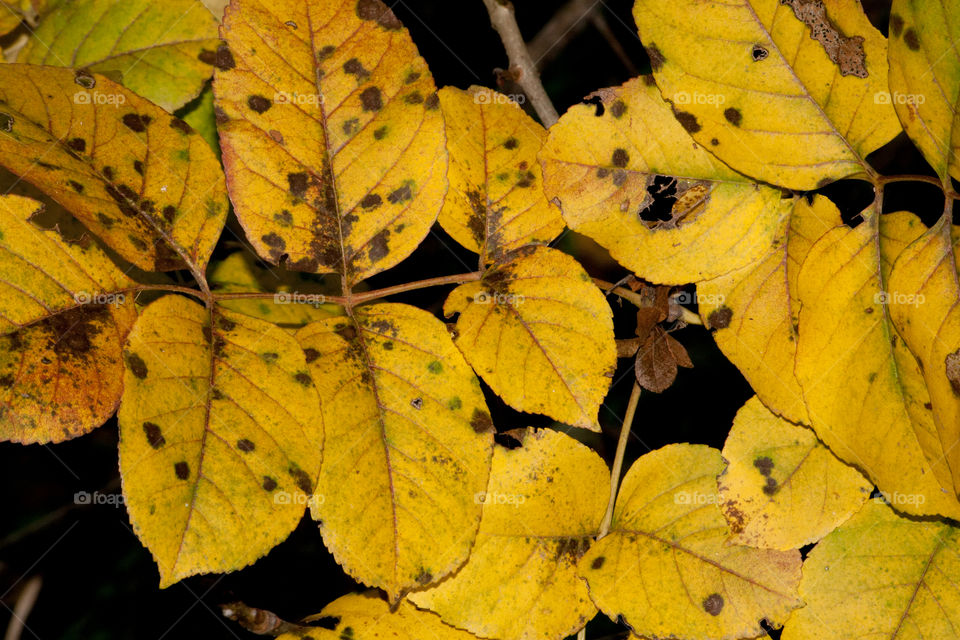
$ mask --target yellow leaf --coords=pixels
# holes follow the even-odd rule
[[[945,466],[949,469],[954,489],[960,488],[960,355],[960,280],[957,269],[959,247],[956,227],[951,228],[946,217],[902,252],[894,265],[890,275],[887,295],[891,318],[907,346],[917,358],[930,399],[935,427],[943,457],[931,462],[939,469]]]
[[[479,282],[465,283],[451,293],[444,306],[445,314],[461,313],[456,326],[456,343],[474,369],[506,403],[520,411],[542,413],[564,423],[596,431],[600,430],[597,419],[600,405],[609,387],[616,365],[616,353],[611,310],[603,295],[576,260],[559,251],[545,247],[526,247],[504,257],[505,262],[491,267]]]
[[[127,260],[147,271],[182,269],[189,266],[202,271],[221,232],[227,212],[224,177],[216,157],[206,142],[182,121],[107,78],[69,69],[5,63],[0,70],[0,164],[32,183],[75,215],[83,224]]]
[[[476,637],[466,632],[444,624],[436,614],[418,609],[406,601],[400,601],[394,609],[374,591],[360,594],[348,594],[327,605],[320,614],[307,618],[307,622],[321,622],[332,624],[333,628],[329,629],[318,626],[311,628],[309,636],[321,640],[471,640]],[[287,634],[279,636],[276,640],[304,640],[302,634]]]
[[[842,177],[871,172],[864,157],[893,138],[901,130],[893,107],[876,98],[888,89],[886,39],[871,25],[858,0],[834,0],[826,4],[795,0],[742,0],[732,3],[703,3],[696,0],[636,0],[633,13],[663,97],[672,103],[676,118],[693,137],[731,167],[761,181],[794,189],[814,189]]]
[[[729,640],[763,634],[759,621],[764,618],[776,625],[782,624],[791,610],[802,605],[797,595],[801,562],[799,552],[756,549],[728,543],[729,530],[718,505],[716,476],[724,469],[719,451],[702,445],[674,444],[641,456],[627,473],[621,486],[609,535],[597,541],[580,561],[579,571],[587,581],[592,599],[604,613],[614,619],[621,614],[634,632],[639,636],[688,638],[699,640]]]
[[[597,613],[584,583],[577,574],[576,565],[598,529],[606,507],[610,477],[608,467],[595,452],[570,437],[556,431],[527,429],[510,432],[523,446],[512,449],[495,447],[489,486],[482,496],[484,507],[479,533],[467,564],[453,576],[431,589],[408,596],[415,605],[437,612],[445,622],[487,638],[511,638],[519,640],[559,639],[577,632]]]
[[[722,275],[762,257],[768,251],[785,213],[779,190],[757,184],[729,169],[691,139],[664,103],[648,76],[597,93],[604,103],[604,114],[598,118],[595,105],[574,105],[552,128],[540,154],[546,198],[558,201],[565,220],[572,229],[597,241],[620,263],[648,281],[680,285]],[[663,192],[675,183],[676,193],[669,220],[659,220],[656,211],[671,200]]]
[[[812,203],[802,197],[795,198],[789,218],[785,219],[768,254],[752,264],[723,276],[697,284],[699,311],[707,327],[715,330],[712,335],[723,352],[737,367],[766,406],[776,414],[797,423],[809,423],[801,389],[794,373],[799,305],[796,288],[798,272],[811,244],[831,228],[842,224],[839,209],[825,196],[814,195]]]
[[[478,382],[441,322],[425,311],[403,304],[382,303],[354,309],[352,318],[334,318],[309,324],[297,333],[319,391],[327,434],[317,494],[322,497],[312,510],[328,548],[345,571],[364,584],[384,589],[394,604],[408,590],[434,583],[458,568],[467,558],[479,524],[482,506],[474,497],[486,489],[492,450],[492,423]]]
[[[835,455],[864,471],[882,492],[898,496],[896,508],[915,515],[960,516],[960,504],[930,410],[924,407],[930,400],[920,368],[890,320],[885,298],[890,267],[903,248],[926,230],[915,215],[903,212],[881,216],[874,213],[853,230],[841,225],[826,233],[812,246],[798,276],[800,308],[796,374],[802,388],[812,428]]]
[[[75,0],[57,4],[43,19],[16,59],[24,63],[79,68],[108,76],[140,95],[171,112],[199,95],[205,81],[210,78],[218,44],[217,21],[199,0],[165,0],[159,3],[148,0]]]
[[[0,196],[0,439],[26,443],[61,441],[87,432],[101,425],[117,409],[122,388],[121,345],[136,317],[131,293],[128,301],[126,289],[133,284],[88,237],[74,243],[59,235],[57,230],[42,230],[29,220],[43,205],[21,196]]]
[[[340,274],[348,286],[397,264],[417,247],[437,218],[446,190],[446,155],[443,121],[432,76],[404,27],[380,0],[281,0],[268,6],[254,0],[232,0],[220,31],[231,49],[220,52],[229,61],[216,70],[214,87],[224,162],[236,213],[257,252],[274,265],[286,260],[294,270]]]
[[[881,94],[881,98],[893,104],[906,132],[947,187],[951,186],[950,176],[960,180],[960,115],[956,111],[960,97],[960,60],[956,53],[956,44],[960,37],[960,25],[955,18],[960,12],[960,2],[953,0],[934,2],[895,0],[890,10],[889,33],[890,93]]]
[[[222,307],[281,325],[301,326],[314,321],[341,314],[342,310],[338,305],[329,304],[317,283],[308,281],[300,275],[281,268],[269,270],[258,266],[254,256],[245,251],[237,251],[221,261],[212,263],[208,280],[212,289],[217,293],[263,292],[272,289],[277,292],[272,299],[229,299],[218,302]]]
[[[794,612],[784,627],[783,640],[852,640],[869,637],[886,638],[893,640],[920,639],[952,640],[960,637],[960,529],[940,521],[920,521],[899,516],[893,510],[877,501],[871,501],[850,520],[821,541],[805,561],[800,592],[807,606]]]
[[[873,485],[857,470],[843,463],[818,441],[813,431],[790,423],[774,415],[755,396],[740,409],[721,453],[729,465],[718,479],[721,507],[731,528],[733,542],[750,546],[786,550],[800,547],[820,539],[858,510],[871,493]]]
[[[130,333],[125,352],[124,392],[120,412],[120,465],[125,500],[134,530],[153,555],[159,567],[162,588],[196,573],[232,571],[250,564],[288,536],[301,518],[319,471],[324,429],[317,396],[302,352],[294,338],[270,323],[216,307],[209,311],[184,297],[167,295],[148,306]]]
[[[450,165],[448,177],[451,184],[438,220],[441,226],[464,247],[481,254],[482,263],[500,260],[503,254],[526,244],[551,241],[563,230],[564,224],[558,209],[548,202],[543,192],[541,169],[536,157],[546,138],[546,131],[515,103],[502,94],[483,87],[473,86],[467,91],[448,86],[439,91],[439,97],[444,116]]]

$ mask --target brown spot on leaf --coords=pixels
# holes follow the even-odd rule
[[[299,372],[294,375],[294,379],[300,384],[305,387],[309,387],[312,383],[312,379],[309,374],[303,372]]]
[[[507,149],[511,150],[517,148],[519,143],[515,137],[509,137],[502,145]]]
[[[360,204],[363,208],[368,210],[378,208],[382,203],[382,199],[380,195],[371,193],[367,195],[361,200]]]
[[[165,445],[166,441],[163,435],[160,426],[152,422],[144,422],[142,427],[148,443],[153,449],[158,449]]]
[[[947,355],[945,359],[945,371],[953,392],[955,395],[960,396],[960,349],[957,349],[956,351]]]
[[[918,51],[920,48],[920,43],[918,35],[916,31],[912,26],[904,32],[903,37],[905,43],[911,51]]]
[[[246,453],[254,450],[255,446],[253,442],[248,439],[244,438],[238,440],[236,444],[237,448],[241,451]]]
[[[600,179],[604,179],[605,178],[609,175],[610,171],[608,169],[604,168],[598,168],[596,172],[596,177]]]
[[[489,414],[476,407],[470,421],[471,426],[475,432],[481,434],[494,432],[495,428]]]
[[[84,152],[86,147],[86,141],[82,138],[73,138],[67,141],[67,146],[74,151],[79,152]]]
[[[725,306],[721,306],[710,313],[707,320],[709,327],[707,328],[718,328],[722,329],[728,327],[733,315],[733,311],[729,308]]]
[[[304,172],[297,172],[295,173],[288,173],[287,177],[290,193],[296,197],[301,199],[306,197],[306,193],[309,182],[309,176]]]
[[[419,410],[421,409],[423,404],[423,400],[422,397],[416,397],[418,398],[414,398],[411,402],[411,406],[415,409]]]
[[[605,561],[605,556],[599,556],[595,558],[591,564],[591,569],[595,570],[599,570],[604,565]]]
[[[96,79],[87,69],[77,69],[75,72],[75,77],[74,79],[75,83],[87,89],[93,89],[96,85]]]
[[[438,93],[434,92],[426,98],[425,103],[425,107],[429,110],[436,110],[439,106],[439,100]]]
[[[433,577],[430,571],[422,570],[419,575],[415,578],[418,583],[422,585],[426,585],[433,581]]]
[[[830,60],[837,65],[842,76],[851,75],[865,79],[868,75],[865,63],[865,55],[863,47],[864,38],[860,36],[847,37],[842,34],[827,15],[826,7],[823,0],[781,0],[781,4],[787,4],[791,6],[796,17],[810,28],[809,37],[820,43]]]
[[[218,69],[224,71],[233,69],[236,67],[234,58],[229,48],[225,43],[221,43],[217,49],[214,61],[214,66]]]
[[[142,358],[137,354],[129,351],[126,355],[126,363],[128,368],[135,377],[139,379],[143,379],[148,375],[148,370]]]
[[[193,128],[186,122],[180,118],[175,117],[171,119],[169,125],[174,129],[185,135],[189,135],[193,133]]]
[[[363,90],[360,95],[361,104],[364,111],[379,111],[383,106],[381,91],[378,87],[372,86]]]
[[[409,94],[405,96],[404,100],[407,104],[414,105],[423,103],[424,99],[422,95],[419,91],[414,91]]]
[[[184,461],[179,462],[175,463],[174,468],[175,474],[178,479],[183,480],[187,480],[189,477],[189,467],[188,463]]]
[[[612,164],[617,167],[624,168],[627,166],[629,160],[629,156],[626,150],[622,148],[618,148],[613,151],[612,157]]]
[[[774,467],[774,463],[771,458],[765,456],[756,458],[753,462],[753,464],[764,477],[769,477]]]
[[[688,112],[674,110],[674,116],[675,118],[687,132],[692,134],[699,132],[702,128],[697,119],[693,114]]]
[[[75,192],[80,193],[84,193],[84,187],[81,183],[71,180],[67,182]]]
[[[619,119],[626,113],[627,109],[625,104],[622,100],[618,99],[613,102],[610,108],[610,112],[614,118]]]
[[[727,120],[729,122],[735,126],[739,127],[742,121],[742,115],[740,111],[735,108],[731,107],[724,110],[724,116]]]
[[[657,71],[663,66],[665,59],[662,53],[655,44],[651,43],[649,46],[645,47],[648,56],[650,60],[651,68],[653,71]]]
[[[412,193],[410,185],[406,184],[390,193],[387,198],[391,204],[397,204],[412,199]]]
[[[346,340],[354,340],[357,336],[357,332],[356,328],[352,325],[346,325],[346,324],[341,327],[336,328],[335,332],[339,335]]]
[[[309,495],[313,493],[312,482],[308,474],[303,470],[297,467],[289,467],[288,472],[294,480],[297,486],[305,493]]]
[[[531,171],[527,171],[520,174],[517,182],[516,186],[520,188],[529,188],[534,184],[535,180],[535,175]]]
[[[305,360],[308,364],[314,361],[320,356],[320,352],[313,348],[304,349]]]
[[[250,95],[247,100],[248,107],[260,115],[272,107],[272,101],[265,97],[260,95]]]
[[[376,140],[380,140],[384,138],[388,133],[389,129],[387,125],[383,125],[374,130],[373,136]]]
[[[358,81],[361,81],[369,76],[371,74],[364,67],[362,63],[355,57],[346,61],[343,65],[344,72],[356,76]]]
[[[277,485],[276,480],[269,476],[263,476],[262,487],[265,491],[271,492],[276,489]]]
[[[752,59],[755,61],[761,61],[767,58],[769,54],[768,50],[760,45],[753,45],[751,52]]]
[[[144,172],[144,167],[142,161],[138,160],[135,160],[133,164],[134,169],[138,174],[142,176]]]
[[[779,488],[776,480],[771,477],[767,477],[766,482],[763,488],[763,493],[769,496],[772,496],[776,494]]]
[[[724,604],[723,598],[718,594],[714,593],[705,598],[702,603],[704,610],[711,615],[715,616],[719,615],[723,608]]]
[[[415,71],[411,71],[404,79],[405,84],[411,84],[420,78],[421,74]]]
[[[122,121],[125,126],[135,132],[143,132],[152,119],[150,116],[133,113],[127,113],[122,117]]]
[[[902,32],[904,24],[904,21],[902,17],[896,14],[890,14],[889,26],[890,32],[894,37],[899,37]]]
[[[376,262],[384,258],[388,253],[388,239],[391,232],[387,229],[383,229],[374,235],[369,244],[368,255],[372,262]]]
[[[0,130],[7,132],[11,132],[13,128],[14,118],[9,114],[0,112]]]
[[[370,20],[375,21],[382,27],[389,30],[398,30],[402,28],[402,25],[391,10],[380,0],[358,0],[356,7],[356,13],[358,17],[364,20]]]

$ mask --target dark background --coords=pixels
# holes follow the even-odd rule
[[[195,576],[162,591],[154,561],[132,532],[123,505],[75,505],[74,495],[77,491],[119,493],[116,419],[88,435],[56,446],[0,444],[0,485],[4,497],[0,522],[0,600],[11,609],[28,577],[41,576],[43,585],[22,637],[53,638],[162,638],[166,637],[257,638],[219,615],[219,604],[235,600],[271,610],[289,621],[318,612],[329,602],[359,587],[333,561],[308,515],[289,539],[251,567],[229,575]],[[642,394],[624,469],[641,454],[672,442],[692,442],[721,447],[736,411],[753,394],[740,373],[720,354],[707,330],[693,325],[673,333],[689,350],[695,369],[681,369],[676,384],[662,395]],[[495,67],[507,67],[506,55],[480,0],[402,0],[389,4],[408,29],[432,69],[438,86],[496,85]],[[595,89],[622,83],[637,73],[649,73],[649,63],[637,37],[631,13],[632,0],[605,0],[596,3],[608,29],[607,35],[586,20],[555,47],[542,71],[544,86],[561,114]],[[475,269],[476,259],[437,227],[421,247],[400,266],[370,279],[371,288]],[[599,418],[604,434],[574,433],[611,461],[632,381],[632,361],[622,360]],[[885,211],[911,209],[931,224],[942,209],[942,194],[929,184],[889,184]],[[616,282],[628,273],[610,260],[604,249],[568,231],[553,245],[576,256],[593,276]],[[870,158],[881,173],[933,173],[903,134]],[[870,185],[843,181],[821,190],[839,204],[849,224],[857,223],[857,213],[873,199]],[[564,2],[516,0],[518,22],[527,40],[531,40]],[[513,412],[486,390],[497,429],[551,425],[547,418]],[[392,298],[439,312],[447,289],[430,288]],[[635,317],[632,308],[611,297],[618,338],[632,337]],[[625,629],[600,616],[588,627],[588,638],[626,637]],[[889,3],[868,0],[866,8],[875,25],[886,33]],[[0,620],[8,619],[8,612],[0,607]]]

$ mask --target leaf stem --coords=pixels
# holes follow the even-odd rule
[[[525,42],[517,24],[513,4],[507,0],[483,0],[489,14],[492,26],[499,34],[507,54],[512,69],[516,70],[516,81],[529,98],[544,127],[550,128],[560,117],[542,85],[536,65],[529,53]]]
[[[616,286],[612,283],[598,278],[592,278],[593,282],[607,294],[613,293],[626,300],[638,308],[646,306],[640,295],[630,289]],[[684,307],[680,306],[682,316],[682,320],[688,324],[702,325],[703,323],[699,316],[695,313]]]
[[[641,392],[641,388],[635,380],[632,389],[621,430],[611,474],[610,496],[605,514],[601,523],[597,539],[601,538],[608,534],[611,524],[619,486],[621,473],[625,451]]]

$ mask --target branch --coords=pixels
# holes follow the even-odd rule
[[[513,5],[507,0],[483,0],[490,16],[491,24],[500,36],[509,59],[512,71],[514,70],[515,80],[529,98],[544,127],[550,128],[559,118],[557,112],[541,83],[538,70],[528,51],[516,21]]]
[[[272,635],[277,636],[288,633],[294,634],[298,636],[305,636],[316,631],[315,627],[300,625],[283,620],[271,611],[251,607],[241,602],[234,602],[221,605],[222,614],[227,618],[236,622],[246,630],[259,635]]]
[[[597,539],[602,538],[609,533],[619,486],[620,478],[626,446],[630,433],[641,391],[641,387],[635,380],[622,426],[611,474],[610,496],[605,514],[601,523]]]

